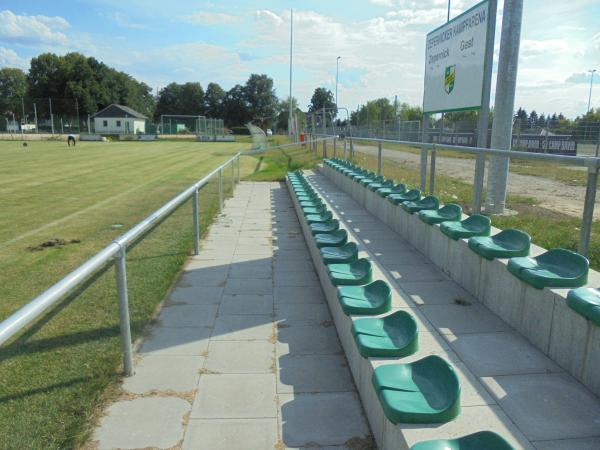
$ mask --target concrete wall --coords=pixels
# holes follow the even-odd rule
[[[568,307],[565,302],[568,289],[536,289],[518,279],[507,270],[508,259],[488,260],[479,256],[468,248],[466,239],[455,241],[440,232],[439,225],[428,225],[421,221],[417,215],[412,215],[325,164],[320,170],[340,188],[353,197],[357,202],[408,241],[445,273],[557,363],[596,394],[600,396],[600,328]],[[600,286],[600,274],[590,269],[589,287]],[[531,256],[538,255],[547,250],[532,244]],[[492,228],[492,234],[499,232],[497,228]]]

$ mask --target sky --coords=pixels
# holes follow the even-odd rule
[[[294,8],[294,35],[293,96],[298,98],[300,107],[305,109],[315,88],[322,87],[335,91],[336,60],[339,55],[338,105],[353,110],[370,99],[384,97],[415,105],[422,105],[425,44],[425,35],[446,21],[447,0],[305,0],[301,2],[283,0],[173,1],[145,0],[0,0],[0,67],[19,67],[27,71],[30,58],[44,52],[65,53],[75,51],[94,57],[158,89],[171,82],[199,81],[203,86],[214,81],[226,89],[245,82],[251,73],[265,73],[273,78],[278,96],[284,99],[289,93],[289,35],[290,9]],[[526,0],[524,10],[517,84],[516,106],[542,113],[562,112],[570,118],[586,112],[590,82],[589,68],[600,69],[600,2],[596,0]],[[476,0],[451,0],[451,18],[476,4]],[[495,53],[494,73],[499,49],[503,0],[498,0],[499,7]],[[600,73],[595,76],[592,106],[600,107]]]

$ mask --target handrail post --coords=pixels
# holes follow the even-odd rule
[[[128,294],[126,267],[126,249],[122,245],[119,252],[115,257],[116,280],[119,302],[120,326],[123,354],[124,376],[133,376],[133,354],[131,338],[130,319],[129,315]]]
[[[480,213],[483,199],[483,188],[485,172],[485,162],[486,158],[484,154],[479,153],[476,157],[475,167],[474,182],[473,190],[472,207],[472,212],[476,214]]]
[[[323,142],[323,158],[327,158],[327,139],[328,138],[324,137]]]
[[[336,157],[337,137],[334,136],[333,141],[333,158],[335,159]]]
[[[240,176],[240,163],[241,155],[238,154],[237,157],[237,182],[239,183],[241,181]]]
[[[354,140],[350,139],[350,161],[353,162],[354,160],[354,148],[353,141]]]
[[[235,187],[235,161],[233,158],[231,161],[231,177],[232,193],[232,195]]]
[[[343,159],[346,160],[347,160],[347,143],[346,139],[344,139],[343,144]]]
[[[219,186],[219,210],[222,211],[223,207],[223,169],[224,168],[220,167],[219,172],[219,178],[218,182]]]
[[[377,159],[378,157],[377,164],[377,175],[380,176],[381,176],[382,172],[382,150],[383,150],[381,141],[379,141],[378,144],[378,154]]]
[[[199,193],[197,187],[194,192],[192,202],[193,200],[193,216],[194,238],[194,253],[196,256],[200,254],[200,236],[199,213]]]
[[[584,207],[578,252],[587,257],[588,253],[593,220],[593,214],[594,210],[599,169],[598,167],[598,163],[593,167],[589,167],[588,172],[586,191]]]
[[[433,146],[431,153],[430,170],[429,189],[429,193],[430,195],[434,195],[435,191],[435,182],[436,160],[436,152],[437,154],[436,146],[434,143]]]

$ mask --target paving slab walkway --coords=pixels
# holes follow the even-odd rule
[[[137,448],[231,450],[258,450],[308,447],[333,449],[352,448],[368,449],[371,441],[370,431],[318,281],[287,189],[279,183],[245,183],[240,184],[209,232],[199,256],[191,258],[160,313],[158,322],[136,356],[136,375],[124,380],[122,397],[107,408],[93,436],[93,444],[99,449],[133,449]]]

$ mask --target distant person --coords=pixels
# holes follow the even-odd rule
[[[68,136],[68,146],[70,147],[72,142],[73,146],[77,145],[76,144],[76,141],[75,136],[76,135],[70,134]]]

